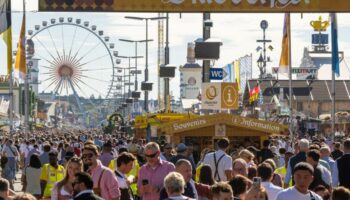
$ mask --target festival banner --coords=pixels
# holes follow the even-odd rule
[[[86,12],[164,12],[241,12],[277,12],[281,13],[290,12],[350,12],[350,1],[348,0],[298,0],[260,0],[262,1],[254,0],[101,0],[97,1],[87,0],[62,0],[58,1],[48,0],[39,0],[39,11],[64,11],[75,12],[79,11]]]

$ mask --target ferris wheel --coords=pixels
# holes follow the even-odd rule
[[[96,25],[90,25],[90,21],[82,21],[81,19],[65,18],[62,17],[48,21],[42,21],[41,25],[35,25],[33,30],[28,30],[28,44],[32,43],[35,48],[32,53],[32,56],[40,60],[38,69],[39,91],[46,93],[53,93],[59,96],[75,96],[80,111],[84,111],[80,101],[81,98],[88,99],[93,108],[97,105],[107,105],[110,100],[113,99],[113,88],[117,87],[117,77],[115,69],[115,60],[118,52],[114,51],[115,45],[109,36],[105,36],[103,30],[98,30]]]

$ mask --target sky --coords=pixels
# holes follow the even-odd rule
[[[221,50],[220,59],[215,62],[215,67],[221,67],[235,60],[248,54],[253,54],[253,77],[258,77],[259,71],[256,62],[260,53],[255,50],[260,44],[255,41],[262,38],[263,34],[260,24],[261,20],[267,20],[269,24],[266,34],[267,39],[272,39],[273,52],[268,50],[267,55],[273,60],[268,65],[267,71],[271,72],[271,67],[277,67],[279,62],[283,29],[284,14],[261,14],[257,13],[251,14],[234,13],[230,14],[212,14],[212,20],[214,24],[212,31],[212,38],[219,38],[223,43]],[[55,18],[57,22],[59,17],[72,17],[96,25],[98,30],[103,30],[106,35],[110,36],[112,42],[116,45],[115,49],[123,56],[134,56],[134,45],[118,41],[120,39],[143,40],[146,32],[144,22],[124,19],[125,16],[157,17],[157,13],[58,13],[38,12],[38,0],[27,0],[27,29],[34,29],[34,25]],[[186,64],[187,43],[202,37],[202,14],[187,13],[179,14],[170,14],[170,63],[178,66]],[[292,67],[299,67],[305,46],[311,49],[311,35],[313,31],[309,21],[317,20],[319,16],[328,19],[328,13],[318,14],[307,14],[294,13],[292,17]],[[157,22],[149,22],[149,39],[155,39],[149,45],[149,58],[150,82],[154,83],[154,89],[150,94],[150,98],[157,99]],[[88,96],[92,93],[96,95],[104,93],[111,77],[111,69],[97,71],[90,76],[105,82],[89,79],[84,82],[91,86],[82,85],[78,93],[83,92]],[[345,59],[349,62],[350,56],[346,54],[350,46],[350,14],[339,14],[338,18],[339,34],[339,49],[345,52]],[[22,10],[22,0],[12,0],[12,8],[14,12],[12,16],[13,38],[13,47],[18,40],[22,16],[22,12],[15,12]],[[51,30],[54,39],[59,41],[59,33],[63,30],[66,40],[72,39],[74,28],[70,27],[62,27]],[[171,93],[178,99],[180,91],[179,86],[181,82],[178,69],[175,78],[171,79],[170,84]],[[54,51],[48,32],[43,32],[37,35],[50,51]],[[6,66],[5,53],[6,45],[1,40],[0,45],[0,66]],[[108,59],[103,59],[98,62],[86,67],[92,69],[100,67],[102,68],[110,66]],[[90,37],[85,48],[81,51],[82,55],[95,45],[98,41],[95,37]],[[104,51],[100,45],[101,50],[96,49],[87,55],[85,60],[92,60]],[[83,43],[83,39],[86,33],[82,30],[76,40],[74,48]],[[145,59],[139,59],[137,68],[144,71]],[[145,45],[140,44],[138,49],[139,55],[145,55]],[[39,67],[40,73],[39,81],[45,79],[45,69]],[[128,61],[123,59],[121,66],[128,66]],[[37,41],[36,46],[39,52],[42,47]],[[1,67],[0,74],[5,74],[5,67]],[[139,83],[143,80],[144,74],[138,77]],[[43,90],[45,86],[40,86],[39,91]],[[40,64],[44,65],[44,61]]]

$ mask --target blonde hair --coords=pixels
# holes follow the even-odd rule
[[[62,190],[61,189],[69,180],[69,174],[68,172],[69,166],[71,163],[75,163],[79,165],[82,172],[83,170],[83,163],[82,159],[79,158],[75,156],[73,157],[68,161],[66,166],[65,177],[64,176],[63,180],[59,181],[56,186],[57,186],[58,190]]]
[[[160,148],[158,144],[154,142],[150,142],[145,145],[145,150],[147,150],[160,151]]]
[[[244,149],[245,150],[241,150],[238,155],[239,155],[240,158],[246,158],[250,160],[253,160],[255,156],[254,155],[253,153],[248,150]]]
[[[176,172],[171,172],[165,177],[164,182],[164,186],[167,192],[170,193],[176,193],[180,194],[184,193],[185,181],[183,177],[180,173]]]

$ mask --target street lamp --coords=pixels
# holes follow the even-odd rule
[[[263,57],[261,53],[260,54],[258,61],[257,59],[257,64],[260,71],[259,79],[263,79],[264,74],[266,73],[265,62]]]
[[[257,51],[262,51],[262,53],[260,55],[258,62],[262,63],[262,65],[258,66],[260,70],[260,76],[259,74],[260,79],[263,79],[265,77],[266,73],[266,64],[267,62],[271,62],[269,57],[266,56],[266,44],[272,42],[272,40],[267,40],[266,37],[266,30],[268,27],[268,23],[266,20],[262,20],[260,23],[260,27],[263,31],[263,39],[261,40],[256,40],[258,41],[256,42],[263,43],[263,47],[261,49],[260,45],[257,49]],[[270,45],[269,48],[270,50],[274,48]]]
[[[119,41],[131,43],[135,43],[135,57],[141,58],[144,58],[142,57],[138,57],[138,43],[150,42],[153,41],[152,39],[148,40],[135,40],[123,39],[119,39]],[[138,85],[137,76],[139,74],[137,69],[138,65],[137,62],[137,58],[135,60],[135,93],[138,89]]]
[[[131,69],[135,69],[135,73],[134,73],[136,76],[137,72],[136,67],[131,67],[131,59],[135,59],[136,60],[140,58],[143,58],[143,56],[116,56],[117,58],[121,58],[128,59],[129,61],[129,68],[128,66],[129,73],[128,78],[129,76],[129,84],[128,82],[129,89],[128,89],[129,91],[128,98],[130,98],[131,91],[130,86],[132,85],[131,80]],[[135,82],[135,92],[137,91],[136,88],[137,88],[136,85],[137,82]]]
[[[145,83],[149,82],[148,81],[148,41],[148,20],[152,20],[153,21],[167,19],[167,17],[153,17],[147,18],[143,17],[125,16],[126,19],[138,20],[141,21],[145,20],[146,22],[146,57],[145,74]],[[144,108],[147,113],[148,111],[148,91],[144,91],[144,98],[145,96],[144,104]]]

